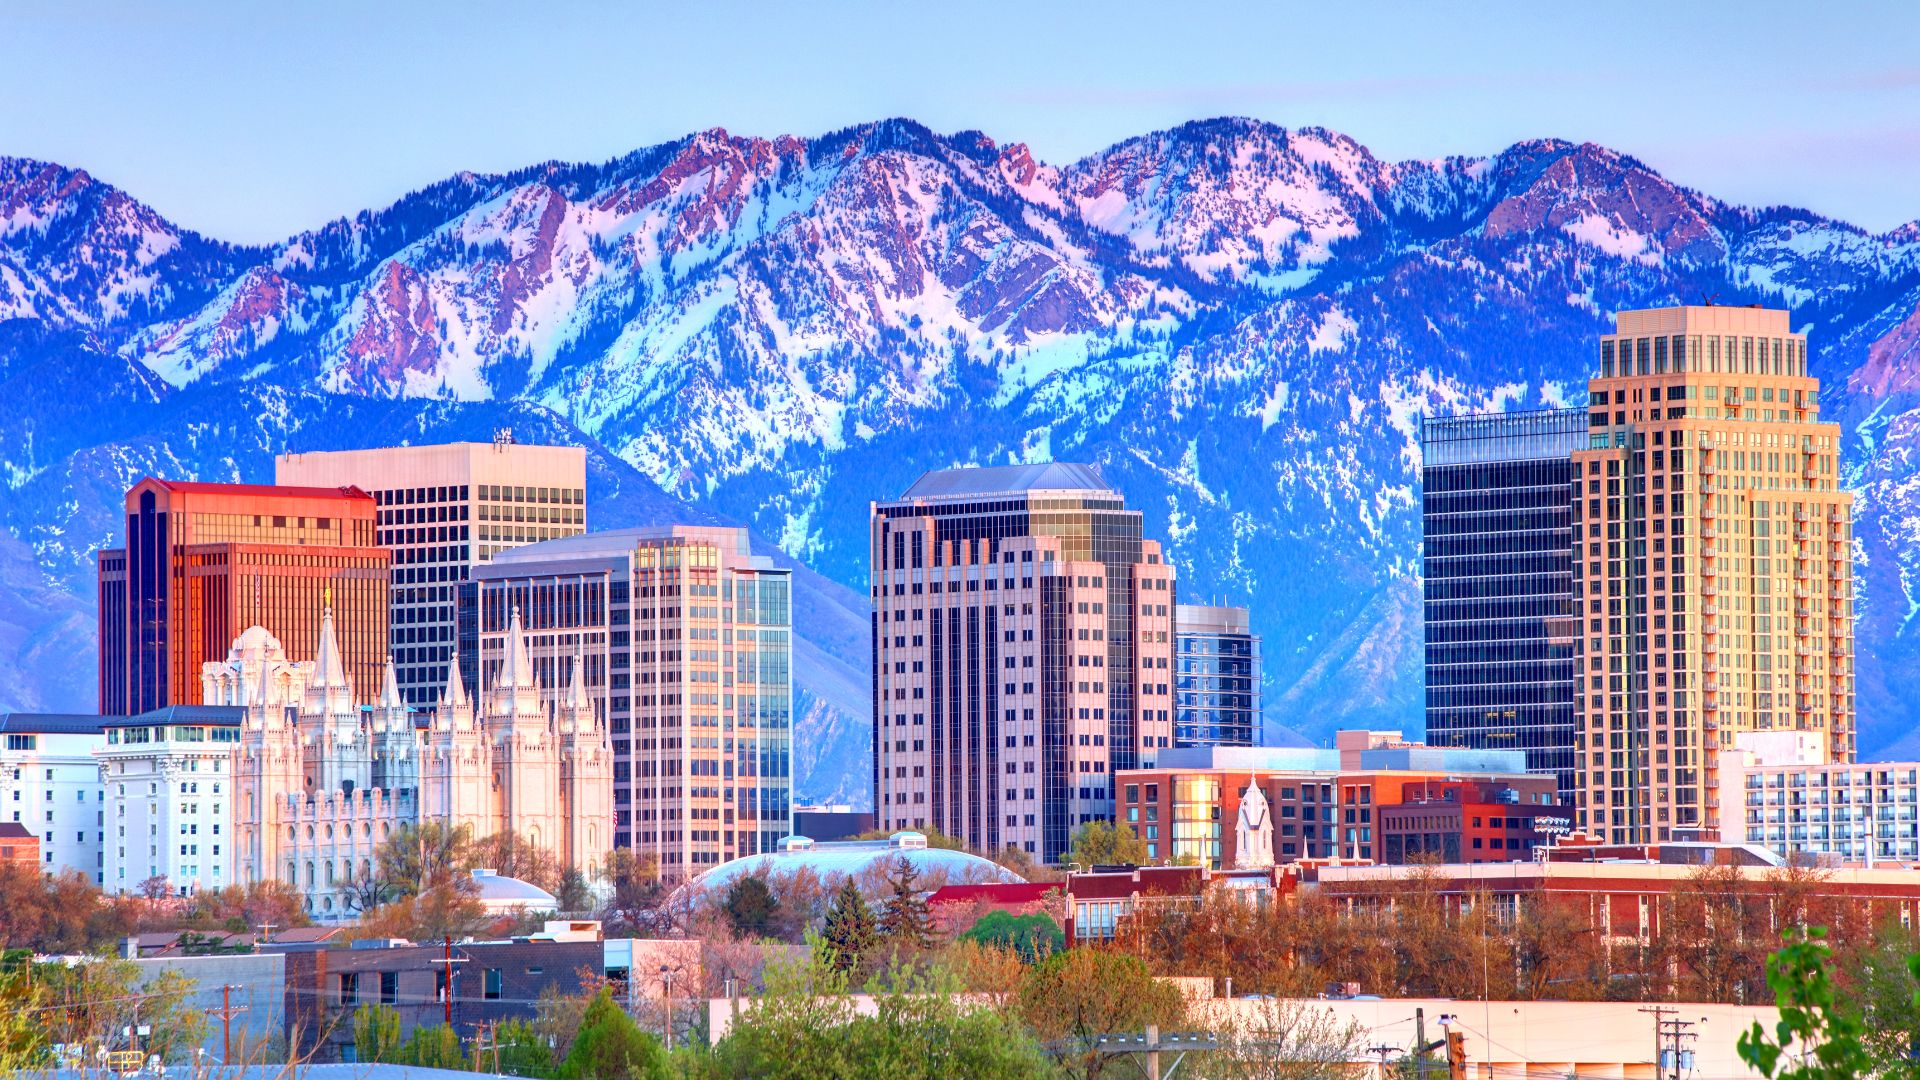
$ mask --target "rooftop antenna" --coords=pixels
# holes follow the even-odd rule
[[[510,426],[494,429],[493,436],[493,444],[496,450],[500,450],[510,446],[514,445],[514,437]]]

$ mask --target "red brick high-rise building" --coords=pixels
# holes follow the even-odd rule
[[[225,658],[236,636],[252,625],[264,626],[294,655],[313,655],[321,608],[331,604],[344,631],[340,644],[347,673],[361,694],[378,693],[388,652],[388,551],[376,544],[377,510],[374,498],[357,488],[314,488],[185,482],[146,478],[126,493],[126,547],[98,552],[101,712],[126,715],[172,704],[199,703],[201,663]]]

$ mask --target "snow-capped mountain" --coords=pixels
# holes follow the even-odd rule
[[[1920,626],[1920,225],[1877,236],[1800,210],[1738,208],[1674,185],[1631,157],[1597,146],[1534,140],[1489,157],[1386,163],[1348,136],[1224,118],[1143,136],[1066,165],[973,132],[942,136],[900,119],[810,138],[753,139],[710,130],[598,165],[548,163],[505,175],[461,174],[396,202],[265,248],[232,247],[175,227],[131,197],[68,167],[0,158],[0,470],[11,490],[0,536],[0,657],[27,676],[0,692],[11,705],[91,705],[90,551],[117,538],[116,494],[141,473],[262,478],[275,450],[452,437],[500,423],[589,446],[597,469],[589,519],[603,527],[684,515],[749,524],[768,547],[806,564],[798,771],[803,797],[864,797],[866,503],[896,493],[927,467],[1054,458],[1096,461],[1167,542],[1187,595],[1250,603],[1264,635],[1269,732],[1319,737],[1340,723],[1420,724],[1418,421],[1422,412],[1582,403],[1592,341],[1619,308],[1713,299],[1787,306],[1811,336],[1832,415],[1848,424],[1848,480],[1860,494],[1860,711],[1868,749],[1891,747],[1920,719]]]

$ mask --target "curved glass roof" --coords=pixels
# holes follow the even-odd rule
[[[727,888],[738,878],[763,873],[773,877],[808,869],[823,880],[841,876],[859,876],[870,869],[904,857],[925,879],[937,876],[952,884],[983,883],[1024,883],[1025,879],[989,860],[963,851],[899,843],[901,835],[918,839],[918,834],[896,834],[895,840],[813,842],[798,838],[789,839],[790,849],[741,857],[715,866],[682,887],[695,893]],[[939,882],[928,882],[929,889]]]

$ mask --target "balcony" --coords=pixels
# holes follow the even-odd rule
[[[1715,597],[1718,593],[1717,584],[1711,581],[1707,581],[1701,587],[1701,595],[1708,597]]]
[[[1700,571],[1703,577],[1712,578],[1717,576],[1717,569],[1716,564],[1711,561],[1706,561],[1701,564]]]
[[[1717,530],[1710,524],[1707,524],[1702,527],[1700,534],[1703,540],[1711,541],[1717,538]],[[1713,555],[1713,550],[1709,548],[1702,553],[1710,557]]]
[[[1712,459],[1705,459],[1701,465],[1701,474],[1706,477],[1711,477],[1717,475],[1717,465]]]
[[[1704,660],[1701,669],[1703,673],[1711,675],[1717,674],[1719,669],[1716,660]],[[1708,690],[1712,689],[1710,684]]]
[[[1803,625],[1795,628],[1795,635],[1802,638],[1810,636],[1812,630],[1808,627]]]
[[[1718,634],[1718,626],[1710,621],[1702,625],[1702,634],[1710,637]],[[1718,647],[1708,644],[1707,648],[1713,648]]]
[[[1712,499],[1703,499],[1700,504],[1700,513],[1703,519],[1711,520],[1717,517],[1717,510]]]
[[[1707,618],[1714,618],[1717,614],[1717,609],[1715,605],[1709,603],[1703,605],[1701,614]]]
[[[1804,620],[1812,617],[1812,613],[1810,608],[1805,606],[1796,607],[1796,618]]]

